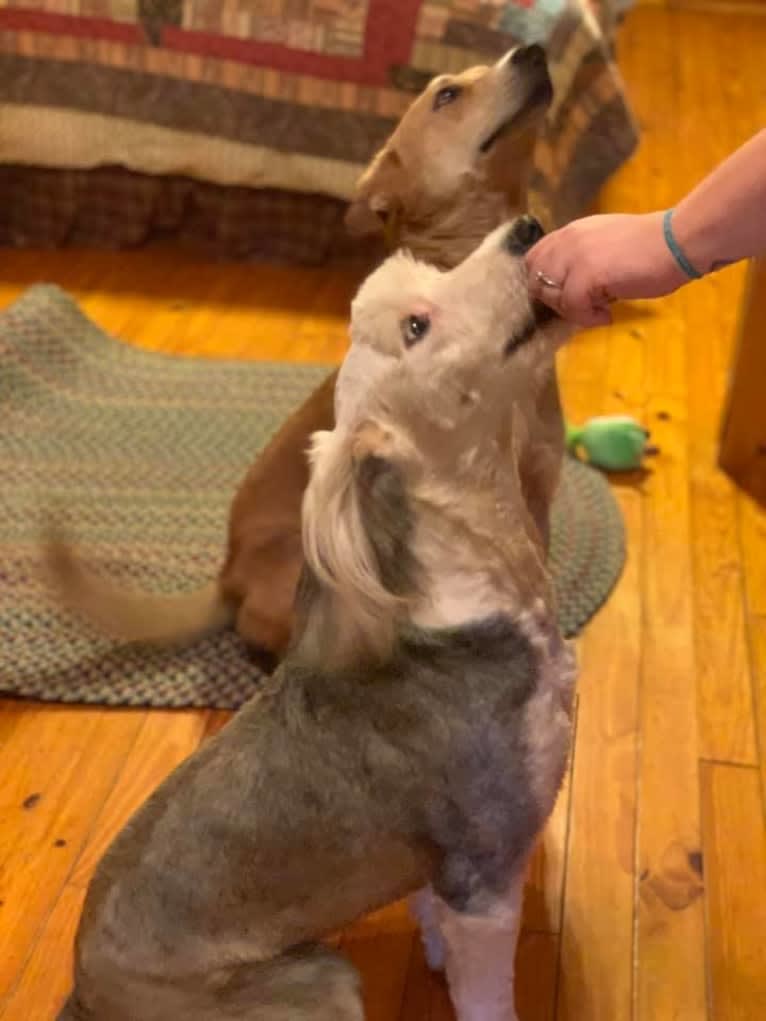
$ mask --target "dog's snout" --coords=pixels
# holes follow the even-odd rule
[[[534,244],[544,236],[544,231],[538,220],[529,214],[519,217],[514,221],[505,237],[504,245],[510,254],[518,256],[525,254]]]
[[[547,65],[545,50],[538,44],[517,47],[512,53],[510,59],[510,63],[516,67],[524,69],[544,69]]]

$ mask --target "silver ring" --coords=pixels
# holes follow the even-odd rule
[[[557,290],[562,290],[562,285],[549,277],[541,271],[536,271],[536,278],[546,287]]]

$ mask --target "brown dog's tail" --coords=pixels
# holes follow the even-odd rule
[[[78,561],[69,544],[58,537],[51,537],[47,543],[44,572],[48,583],[63,604],[79,614],[104,633],[127,642],[171,646],[187,644],[209,633],[221,630],[233,620],[233,609],[223,598],[218,583],[214,582],[193,591],[171,595],[129,591],[119,588],[104,580]]]

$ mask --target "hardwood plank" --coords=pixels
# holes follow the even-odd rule
[[[603,389],[602,381],[597,378],[578,378],[565,371],[560,374],[560,387],[562,403],[566,420],[575,425],[583,425],[590,417],[598,413]]]
[[[360,269],[344,267],[321,269],[251,263],[208,263],[196,253],[161,245],[134,251],[77,251],[13,252],[12,258],[5,258],[0,273],[0,308],[16,298],[24,289],[46,278],[67,290],[104,329],[127,342],[153,350],[211,356],[337,362],[346,348],[349,302],[360,281]]]
[[[766,616],[766,506],[758,503],[745,493],[740,493],[738,498],[742,564],[746,581],[746,596],[749,613]]]
[[[123,759],[121,771],[63,887],[49,916],[41,928],[32,953],[26,962],[19,979],[0,1017],[4,1021],[9,1018],[52,1017],[66,994],[71,980],[71,954],[82,901],[93,871],[111,842],[133,813],[174,767],[196,748],[204,732],[206,713],[198,711],[182,712],[154,711],[137,717],[141,722],[140,730],[128,754]],[[56,946],[63,965],[58,968],[53,982],[40,982],[40,978],[50,966],[51,949]],[[31,880],[40,878],[29,872]]]
[[[726,398],[722,427],[720,451],[720,464],[740,484],[748,488],[748,477],[754,466],[763,459],[766,446],[766,414],[760,384],[766,373],[766,353],[763,342],[763,335],[766,324],[766,259],[754,260],[750,268],[747,285],[740,309],[737,341]]]
[[[601,412],[605,414],[629,414],[643,424],[643,412],[646,395],[644,335],[640,318],[629,313],[625,320],[619,320],[609,328],[609,353],[603,385],[603,393],[601,401]],[[618,477],[612,480],[618,482]]]
[[[610,600],[588,627],[581,642],[577,735],[572,778],[572,800],[556,1008],[558,1021],[630,1017],[632,1008],[634,879],[633,874],[636,801],[637,692],[641,647],[642,498],[638,489],[616,490],[626,523],[628,559],[625,572]],[[638,302],[614,307],[614,325],[599,332],[606,338],[606,360],[584,382],[571,361],[581,356],[577,346],[569,345],[564,372],[578,379],[577,390],[567,377],[563,389],[567,416],[577,422],[602,413],[627,413],[642,421],[646,389],[645,323],[654,314]],[[645,142],[632,162],[607,183],[598,205],[601,210],[643,211],[646,207],[646,165],[655,148]],[[645,87],[646,23],[629,23],[620,40],[623,70],[629,85],[638,84],[633,100],[641,104]],[[585,959],[581,947],[585,939],[589,945]],[[597,980],[608,974],[609,982]]]
[[[635,491],[621,490],[617,494],[627,526],[629,556],[625,571],[609,602],[589,625],[584,639],[579,682],[578,724],[572,783],[572,803],[562,936],[557,1018],[581,1021],[603,1021],[630,1016],[632,997],[635,828],[636,814],[637,718],[641,652],[641,565],[643,560],[641,496]],[[587,969],[581,956],[587,943]],[[608,981],[595,981],[596,976],[610,976]]]
[[[736,499],[731,486],[719,473],[700,469],[695,475],[692,485],[693,507],[695,645],[697,669],[697,699],[699,726],[699,752],[702,757],[739,764],[756,764],[757,760],[750,666],[747,648],[743,594],[743,571],[740,554]]]
[[[296,359],[337,362],[343,358],[349,342],[348,329],[348,319],[351,301],[362,279],[359,270],[338,270],[324,274],[321,285],[302,319],[294,340]]]
[[[531,861],[525,888],[523,912],[523,926],[526,931],[537,932],[558,933],[560,929],[567,855],[567,850],[571,796],[571,762],[552,814],[545,828]]]
[[[9,997],[0,1008],[0,1019],[7,1021],[54,1021],[70,989],[73,958],[72,934],[76,928],[80,915],[85,891],[79,888],[66,886],[60,895],[18,983]]]
[[[738,118],[744,116],[739,111],[752,109],[752,119],[747,120],[748,132],[752,133],[758,128],[762,128],[766,114],[766,95],[762,88],[756,89],[752,98],[752,103],[748,102],[748,91],[747,82],[751,79],[761,81],[763,76],[762,53],[759,47],[753,50],[752,43],[764,30],[764,19],[752,18],[737,20],[741,31],[750,31],[743,53],[743,62],[740,72],[732,76],[732,80],[726,83],[729,101],[737,104],[733,107],[738,111]],[[763,455],[763,443],[766,436],[763,431],[764,421],[763,410],[753,407],[753,421],[750,426],[751,434],[756,421],[760,423],[760,443],[747,471],[742,473],[742,478],[737,478],[762,505],[766,505],[766,459]],[[766,271],[766,261],[763,257],[747,270],[757,277],[756,286],[758,293],[758,318],[762,319],[764,310],[763,290]],[[744,309],[741,305],[738,309],[738,330],[742,340],[755,323],[748,315],[746,324]],[[744,372],[755,368],[762,345],[757,349],[750,343],[748,358],[749,366],[741,365]],[[732,372],[732,376],[744,378],[743,372]],[[739,337],[735,335],[733,339],[736,346]],[[736,55],[729,53],[729,60],[733,59]],[[732,40],[736,46],[738,39]]]
[[[684,295],[689,335],[711,337],[705,357],[689,357],[689,451],[691,475],[694,609],[700,756],[717,760],[752,764],[757,761],[750,672],[746,638],[742,566],[736,490],[729,479],[717,468],[715,455],[717,422],[722,399],[731,323],[730,309],[735,303],[736,278],[721,276],[703,281]]]
[[[691,865],[699,849],[699,826],[694,641],[691,578],[688,440],[686,416],[687,388],[687,343],[682,295],[673,295],[658,303],[634,303],[641,315],[645,362],[646,421],[661,452],[644,482],[644,548],[649,552],[645,565],[639,723],[641,738],[637,859],[639,890],[637,910],[633,1017],[638,1021],[668,1017],[688,1020],[705,1018],[705,980],[701,880]],[[695,153],[692,122],[698,110],[680,106],[678,39],[692,50],[696,44],[694,19],[683,18],[672,11],[646,10],[629,23],[645,42],[640,53],[620,47],[631,72],[641,75],[636,98],[640,116],[647,129],[647,153],[641,167],[645,209],[672,206],[690,186],[689,164]]]
[[[568,381],[588,382],[602,379],[609,355],[608,333],[603,329],[592,329],[590,330],[578,330],[566,347],[558,355],[561,375]]]
[[[758,742],[760,752],[759,759],[763,805],[766,812],[766,616],[754,616],[749,619],[748,626],[750,637],[752,664],[753,694]]]
[[[521,1021],[553,1021],[555,1010],[556,976],[558,968],[558,951],[559,939],[555,934],[523,931],[520,936],[516,959],[515,993],[517,1010]]]
[[[735,489],[716,464],[719,421],[731,360],[733,339],[745,268],[739,264],[683,290],[684,318],[693,345],[687,363],[694,569],[694,595],[700,753],[705,758],[753,764],[756,760],[750,677],[745,635],[739,541]],[[713,167],[757,130],[766,114],[766,97],[754,96],[752,102],[739,102],[736,83],[741,74],[736,52],[749,49],[748,24],[742,18],[727,28],[729,46],[715,47],[721,24],[720,18],[694,19],[697,47],[716,54],[716,59],[703,62],[685,48],[679,59],[680,106],[691,111],[696,102],[711,110],[726,102],[728,115],[710,118],[709,129],[695,133],[694,161],[688,176],[698,177]]]
[[[640,885],[637,930],[636,1016],[640,1021],[672,1016],[687,1021],[706,1018],[702,893],[702,881],[698,866],[700,846],[694,642],[689,529],[690,524],[686,425],[683,406],[675,401],[650,402],[648,416],[662,452],[646,485],[644,546],[653,552],[647,561],[644,597],[644,639],[640,705],[641,740],[638,863]]]
[[[123,762],[138,733],[144,714],[135,712],[40,708],[19,703],[14,709],[5,708],[4,716],[14,715],[15,727],[0,749],[0,775],[4,776],[0,793],[0,895],[2,918],[0,929],[0,1004],[11,990],[91,830],[95,818],[115,782]]]
[[[581,642],[577,735],[572,780],[572,799],[556,1010],[558,1019],[622,1018],[631,1016],[633,977],[634,854],[636,807],[637,703],[641,645],[642,498],[639,489],[621,487],[616,491],[626,523],[628,558],[625,572],[607,604],[589,625]],[[567,416],[581,421],[595,414],[615,413],[630,414],[642,421],[646,393],[645,320],[653,321],[654,311],[637,302],[614,306],[614,325],[598,332],[606,342],[606,357],[600,365],[590,364],[591,372],[575,393],[568,378],[564,387]],[[657,150],[651,135],[631,162],[608,182],[599,201],[599,210],[644,211],[651,192],[649,161]],[[642,120],[654,111],[648,88],[646,35],[653,22],[629,22],[619,42],[622,68]],[[577,345],[568,346],[565,373],[581,379],[582,366],[570,363],[581,356]],[[639,475],[614,480],[635,485]],[[664,48],[649,59],[667,61]],[[584,960],[581,947],[585,939],[589,948]],[[608,974],[609,982],[597,980]]]
[[[605,1017],[611,1008],[610,996],[622,996],[617,1016],[632,1016],[638,1020],[665,1017],[702,1018],[705,1014],[704,951],[699,879],[689,872],[687,854],[700,848],[697,797],[693,624],[690,584],[688,467],[686,422],[687,372],[684,308],[677,295],[659,302],[630,303],[631,325],[643,347],[643,363],[633,384],[634,414],[645,400],[644,419],[662,453],[653,460],[644,483],[643,548],[646,552],[643,586],[642,661],[640,683],[639,722],[641,741],[637,860],[641,879],[636,925],[635,968],[632,991],[623,965],[621,981],[602,993],[595,976],[610,972],[588,970],[578,984],[576,965],[567,967],[562,953],[562,1005],[567,1006],[568,983],[572,984],[572,1016],[580,1017],[575,991],[581,984],[593,997],[586,1010]],[[641,148],[630,169],[634,189],[619,206],[637,211],[668,207],[682,195],[689,185],[682,159],[667,157],[693,141],[682,136],[678,86],[679,39],[693,49],[694,37],[690,23],[669,11],[641,10],[630,15],[618,46],[623,71],[645,134]],[[577,814],[585,809],[577,793],[573,802],[572,882],[578,881],[574,838]],[[590,919],[586,914],[573,928],[574,957],[585,925],[590,939]],[[619,194],[620,175],[608,186]],[[609,783],[605,784],[605,796],[612,797]],[[568,940],[568,912],[563,937]],[[624,1001],[633,996],[632,1011]],[[602,917],[603,902],[595,917]]]
[[[637,485],[641,473],[614,479],[626,527],[628,556],[625,572],[607,604],[589,625],[581,642],[577,735],[572,780],[572,800],[556,1008],[559,1021],[628,1017],[631,1012],[633,977],[634,850],[636,803],[637,699],[641,645],[642,498]],[[568,379],[565,385],[565,407],[570,418],[576,406],[581,420],[596,414],[627,413],[642,422],[646,388],[645,321],[648,312],[638,304],[615,306],[613,326],[600,331],[607,339],[607,356],[601,371],[574,389]],[[634,161],[632,174],[624,170],[609,181],[599,202],[600,209],[642,210],[645,198],[638,161]],[[580,949],[584,931],[588,941],[587,968]],[[596,975],[609,975],[609,982],[593,981]],[[631,52],[643,52],[637,45]]]
[[[711,1016],[717,1021],[750,1021],[762,1015],[766,998],[766,832],[757,769],[703,763],[701,772],[702,806],[710,968]]]
[[[235,268],[232,280],[218,283],[214,298],[175,301],[160,309],[150,309],[142,321],[121,334],[122,338],[141,347],[172,353],[265,360],[277,360],[336,364],[342,359],[348,344],[348,314],[351,298],[359,282],[358,274],[345,269],[318,271],[279,266],[259,266],[255,275],[251,265],[249,275],[238,279]],[[274,296],[292,293],[292,303],[283,307]],[[101,310],[94,304],[91,311],[97,316]],[[292,279],[300,284],[291,291]]]
[[[761,17],[766,13],[766,7],[763,0],[666,0],[669,6],[683,10],[719,15],[753,15]]]

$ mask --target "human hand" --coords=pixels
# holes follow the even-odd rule
[[[611,322],[610,302],[619,299],[660,297],[675,290],[689,279],[677,264],[664,239],[662,212],[638,215],[597,215],[576,220],[542,238],[526,255],[530,294],[556,310],[564,318],[583,326],[605,325]],[[539,274],[560,287],[547,285]]]

